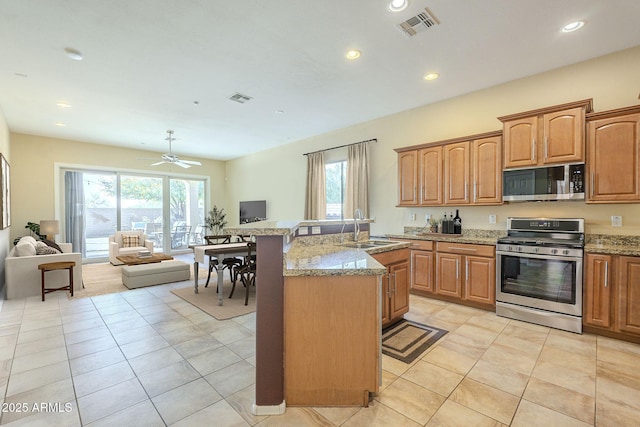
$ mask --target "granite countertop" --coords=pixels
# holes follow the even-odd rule
[[[391,242],[387,245],[371,248],[356,249],[347,247],[339,243],[328,243],[317,245],[294,244],[285,254],[284,276],[302,276],[365,275],[380,275],[386,273],[386,268],[370,255],[409,247],[410,243],[406,242]]]
[[[425,233],[418,229],[406,227],[403,233],[399,234],[387,234],[386,236],[391,239],[395,238],[416,240],[420,240],[440,242],[467,243],[472,244],[495,245],[498,238],[503,237],[505,233],[499,230],[479,230],[473,229],[467,230],[463,230],[463,234],[459,235],[434,233]]]
[[[609,244],[587,243],[584,249],[585,253],[592,253],[612,255],[640,256],[640,245]]]

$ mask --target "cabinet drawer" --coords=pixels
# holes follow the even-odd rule
[[[409,249],[416,250],[422,250],[431,251],[433,250],[434,242],[432,241],[421,240],[405,239],[392,239],[394,240],[412,243],[412,244],[409,248]]]
[[[436,247],[437,252],[442,252],[458,254],[464,255],[468,255],[488,257],[495,257],[495,246],[489,245],[481,245],[460,243],[446,242],[437,242]]]
[[[372,257],[385,266],[389,266],[389,265],[397,262],[408,261],[409,259],[409,248],[401,249],[381,253],[372,255]]]

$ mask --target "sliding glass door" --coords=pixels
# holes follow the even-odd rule
[[[163,176],[144,175],[94,171],[64,170],[64,219],[65,241],[73,243],[73,250],[81,253],[85,259],[101,260],[108,257],[108,238],[118,230],[141,230],[145,232],[148,239],[154,241],[154,251],[168,253],[188,249],[189,244],[202,242],[205,207],[205,181],[201,179],[185,179]]]

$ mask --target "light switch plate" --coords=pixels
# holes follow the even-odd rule
[[[411,220],[414,221],[416,220],[416,215],[417,214],[413,213],[411,215]]]
[[[492,214],[493,215],[489,215],[489,224],[496,224],[496,215]]]
[[[308,227],[300,227],[298,230],[298,235],[308,235]]]
[[[321,227],[319,226],[313,226],[312,229],[312,234],[321,234]]]
[[[611,216],[611,226],[614,227],[622,227],[622,216]]]

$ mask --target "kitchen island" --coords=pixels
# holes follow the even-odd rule
[[[226,234],[255,235],[257,246],[256,300],[256,398],[253,411],[256,416],[283,413],[286,404],[309,406],[367,406],[370,394],[378,391],[380,377],[380,321],[381,277],[387,270],[369,254],[408,247],[409,243],[393,243],[368,249],[350,248],[345,245],[353,236],[349,229],[354,221],[319,221],[285,222],[264,221],[225,229]],[[368,220],[363,220],[361,239],[368,239]],[[314,228],[314,235],[304,228]]]

